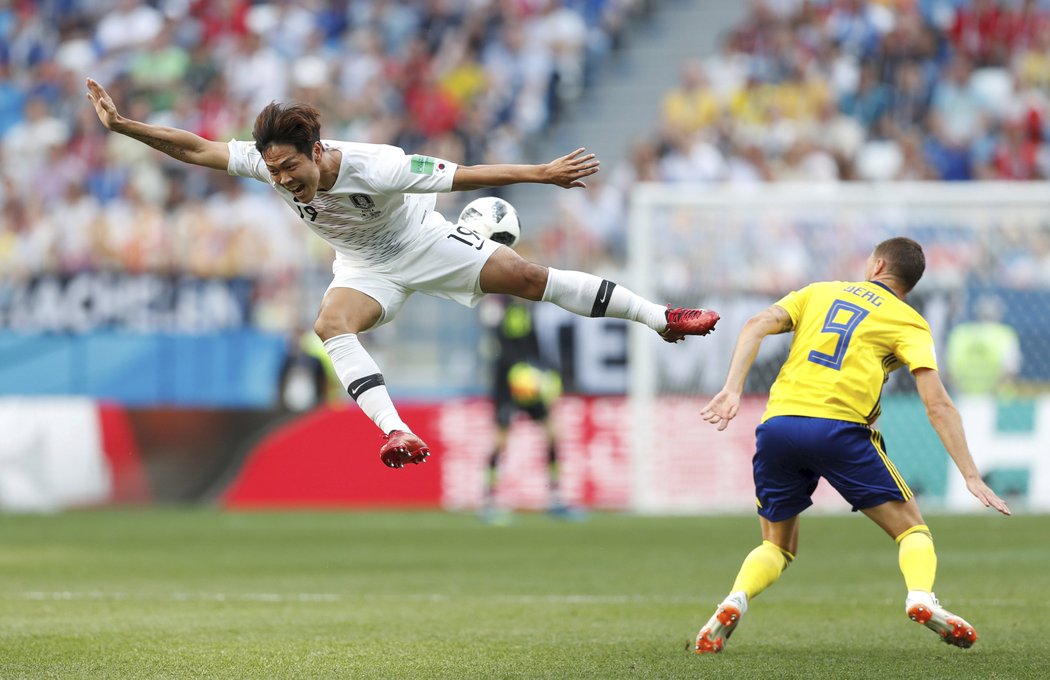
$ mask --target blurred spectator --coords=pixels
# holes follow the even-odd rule
[[[1002,23],[1005,42],[1008,53],[1015,53],[1032,49],[1038,49],[1038,45],[1042,43],[1044,38],[1050,31],[1050,9],[1043,0],[1015,0],[1004,7],[1004,15]]]
[[[964,56],[957,56],[948,63],[943,79],[939,80],[933,91],[932,116],[943,125],[943,133],[952,141],[958,144],[968,144],[978,137],[983,131],[984,124],[982,106],[982,102],[970,86],[972,71],[971,62]]]
[[[1050,92],[1050,26],[1047,30],[1033,34],[1014,55],[1012,62],[1012,70],[1019,89],[1024,90],[1034,89],[1045,93]]]
[[[971,3],[962,5],[956,9],[954,21],[949,32],[949,36],[958,52],[980,65],[998,65],[1004,62],[1009,45],[1006,41],[1008,26],[1003,13],[996,0],[971,0]]]
[[[893,178],[899,181],[926,181],[938,179],[938,173],[926,157],[920,134],[913,130],[899,133],[896,138],[898,146],[901,152],[900,164]]]
[[[1043,178],[1039,162],[1042,147],[1041,128],[1038,124],[1032,126],[1023,112],[1019,111],[1001,121],[1001,134],[996,141],[986,162],[979,165],[977,175],[979,179],[1000,180],[1034,180]]]
[[[102,17],[97,26],[95,33],[95,41],[104,52],[117,52],[145,45],[162,31],[164,22],[162,14],[153,7],[135,0],[119,0],[116,6]]]
[[[894,85],[891,91],[886,116],[888,125],[895,131],[907,132],[921,130],[926,120],[930,106],[930,91],[925,81],[923,71],[917,62],[903,62],[897,70]]]
[[[748,77],[750,58],[744,51],[738,48],[736,34],[730,33],[723,37],[720,43],[720,51],[703,62],[704,70],[709,80],[710,86],[716,97],[721,101],[726,101],[732,93],[742,88]]]
[[[659,168],[660,150],[655,142],[647,138],[638,139],[632,144],[629,157],[627,161],[618,165],[614,171],[612,182],[623,195],[628,195],[633,184],[639,182],[656,182],[661,180]]]
[[[1016,331],[1003,321],[1004,312],[1002,300],[993,295],[982,295],[974,305],[974,320],[955,325],[948,336],[947,345],[947,365],[950,384],[962,394],[1002,394],[1010,391],[1021,366],[1020,342]]]
[[[667,145],[667,150],[660,163],[660,176],[664,181],[676,183],[707,183],[720,181],[725,177],[726,163],[721,151],[706,135],[690,135],[674,129],[670,129],[665,132],[664,139]]]
[[[938,38],[933,28],[923,22],[922,15],[907,3],[897,3],[890,27],[882,38],[877,54],[876,63],[880,81],[892,84],[898,80],[898,70],[905,64],[919,65],[924,82],[935,70],[934,65],[938,58]]]
[[[24,189],[29,189],[29,182],[37,178],[38,171],[43,167],[52,148],[65,146],[70,137],[70,128],[68,123],[51,115],[46,101],[38,97],[31,97],[25,104],[23,118],[9,128],[3,138],[4,158],[13,163],[17,163],[18,171],[11,176]]]
[[[775,180],[774,172],[769,165],[767,157],[759,146],[755,144],[737,144],[734,148],[734,152],[727,162],[727,180],[734,184],[743,185],[764,183]]]
[[[73,182],[66,185],[64,194],[60,200],[54,202],[54,207],[49,213],[49,217],[55,228],[58,264],[60,271],[73,273],[90,268],[94,261],[90,236],[93,226],[101,217],[101,206],[95,198],[87,194],[81,184]]]
[[[188,53],[173,40],[174,24],[166,23],[156,34],[145,49],[136,53],[130,60],[129,75],[136,90],[149,99],[153,110],[168,110],[174,105],[177,94],[177,86],[186,75],[190,61]]]
[[[859,82],[856,91],[845,95],[840,102],[842,112],[857,120],[868,133],[873,129],[890,107],[892,90],[878,80],[877,73],[874,65],[869,63],[864,65],[861,69]]]
[[[818,146],[805,139],[800,138],[791,145],[783,155],[781,161],[773,172],[774,178],[779,181],[821,182],[831,182],[838,181],[839,175],[838,168],[831,155]]]
[[[0,58],[0,137],[4,136],[11,127],[22,120],[26,96],[25,92],[15,81],[12,77],[10,65],[5,58]]]
[[[861,59],[874,55],[878,47],[881,36],[889,27],[892,20],[888,9],[875,3],[870,3],[863,0],[839,0],[834,3],[825,23],[831,39],[845,50]]]
[[[220,54],[228,50],[232,44],[246,36],[249,32],[247,20],[251,5],[250,0],[193,0],[191,14],[199,23],[201,32],[200,37],[202,44],[207,46],[209,52]]]
[[[310,52],[317,52],[325,37],[320,31],[320,22],[323,16],[316,11],[321,6],[287,0],[271,0],[270,2],[253,4],[247,12],[245,22],[250,32],[259,36],[264,43],[278,52],[282,57],[291,60]]]
[[[944,132],[944,125],[937,119],[931,119],[932,133],[925,139],[924,148],[925,155],[941,180],[949,181],[969,180],[973,178],[971,166],[971,153],[969,145],[957,142],[954,138]]]
[[[228,95],[239,100],[247,101],[251,109],[258,110],[273,101],[284,101],[287,97],[289,86],[289,75],[288,62],[274,49],[262,41],[259,35],[249,32],[238,42],[235,50],[225,59],[224,74]]]
[[[553,67],[550,77],[550,114],[554,120],[572,109],[582,93],[587,65],[587,28],[581,15],[560,0],[537,0],[540,11],[533,21],[527,23],[533,49],[541,49],[551,56]]]
[[[499,99],[495,107],[495,119],[500,122],[509,122],[528,134],[536,132],[549,122],[549,89],[553,67],[550,55],[546,50],[534,49],[528,44],[524,28],[518,22],[509,22],[502,25],[495,41],[487,45],[482,51],[482,62],[488,74],[494,96]]]
[[[704,65],[697,59],[690,59],[682,63],[679,86],[667,93],[662,101],[663,121],[666,126],[689,134],[693,134],[714,124],[720,114],[720,103],[716,94],[709,84]]]
[[[902,173],[904,161],[904,154],[902,148],[896,141],[885,139],[871,139],[864,144],[857,154],[855,166],[856,177],[861,180],[868,181],[883,182],[895,179]]]
[[[576,240],[581,238],[593,248],[595,259],[600,259],[604,256],[610,256],[621,261],[626,255],[626,229],[623,223],[625,216],[625,196],[617,186],[596,175],[588,179],[587,188],[581,191],[564,192],[557,195],[557,204],[559,219],[563,224],[572,224],[571,229]]]

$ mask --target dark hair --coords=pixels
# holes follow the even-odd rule
[[[320,140],[320,112],[315,108],[307,104],[294,104],[286,105],[271,101],[257,116],[253,130],[253,136],[257,150],[261,153],[273,144],[289,144],[299,152],[311,157],[314,144]]]
[[[874,251],[874,256],[886,261],[888,274],[898,279],[906,288],[905,292],[911,291],[921,278],[925,269],[925,258],[921,245],[912,239],[905,237],[895,237],[884,241],[877,245]]]

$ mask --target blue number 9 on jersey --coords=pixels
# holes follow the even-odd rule
[[[833,353],[829,354],[811,350],[808,360],[819,365],[840,371],[853,332],[869,313],[869,311],[855,304],[841,300],[835,300],[829,309],[822,328],[822,332],[836,334],[838,338]],[[835,320],[841,311],[849,315],[845,322]]]

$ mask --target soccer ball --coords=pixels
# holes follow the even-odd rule
[[[470,229],[487,238],[510,247],[514,247],[520,237],[520,222],[515,208],[508,202],[497,197],[489,196],[476,199],[465,206],[458,218],[459,225]]]

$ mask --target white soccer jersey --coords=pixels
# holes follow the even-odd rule
[[[333,247],[340,259],[380,269],[427,232],[445,227],[445,221],[434,209],[437,198],[431,194],[450,191],[457,164],[428,156],[407,155],[399,148],[387,145],[323,140],[325,148],[341,151],[340,169],[335,184],[327,191],[318,190],[311,202],[305,205],[272,179],[254,142],[231,140],[228,144],[230,155],[228,174],[265,181],[288,203],[305,224]]]

